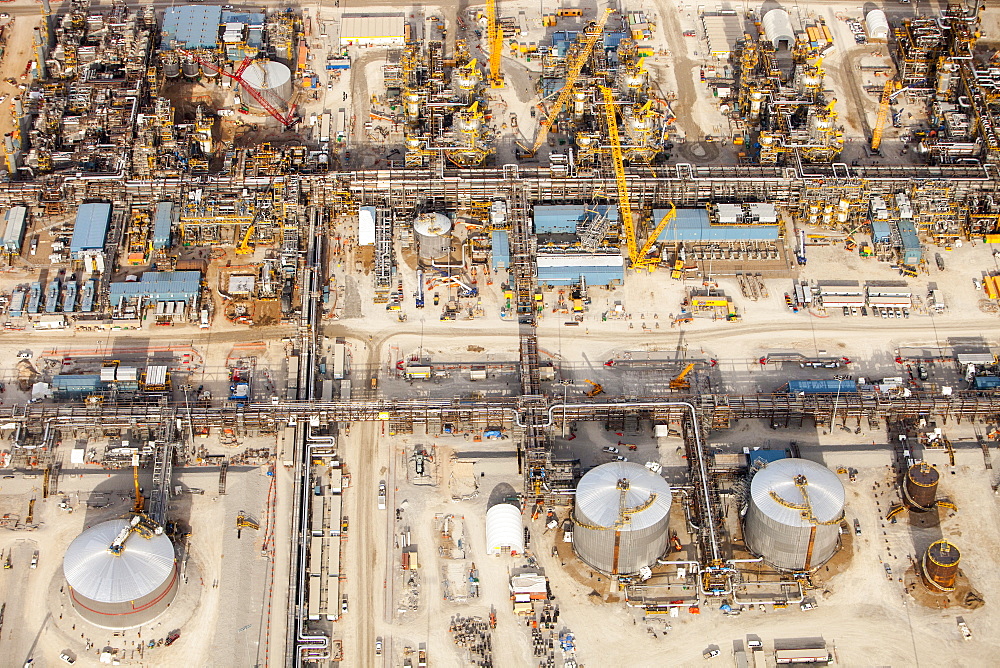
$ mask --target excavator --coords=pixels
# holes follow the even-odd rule
[[[670,381],[669,385],[670,389],[674,391],[690,389],[690,383],[686,378],[693,368],[696,365],[692,362],[687,364],[684,368],[675,378]]]
[[[585,392],[587,397],[595,397],[603,393],[604,389],[602,385],[586,378],[584,382],[589,384],[593,387]]]

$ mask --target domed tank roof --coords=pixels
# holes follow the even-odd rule
[[[242,74],[242,78],[246,85],[250,86],[257,90],[279,89],[291,82],[291,74],[289,68],[284,64],[274,61],[258,61],[250,65]]]
[[[439,213],[426,213],[418,216],[415,220],[413,226],[416,233],[426,236],[442,236],[448,233],[452,227],[452,222],[446,215]]]
[[[818,463],[804,459],[790,458],[774,461],[756,473],[752,479],[750,493],[753,504],[766,516],[783,525],[795,527],[806,527],[819,523],[834,522],[842,515],[845,501],[845,491],[842,483],[835,473]]]
[[[639,464],[628,462],[611,462],[595,468],[585,474],[578,484],[576,494],[576,513],[590,523],[602,527],[612,527],[619,518],[622,486],[627,486],[625,493],[625,505],[630,511],[630,521],[622,526],[622,531],[637,531],[650,527],[669,515],[671,503],[671,491],[668,483],[660,476]]]
[[[160,534],[147,538],[134,534],[129,537],[122,552],[116,555],[109,549],[117,536],[130,523],[125,520],[113,520],[98,524],[85,530],[69,546],[64,557],[63,570],[67,581],[74,591],[89,599],[105,603],[120,603],[140,599],[163,585],[172,575],[175,557],[173,545],[167,536]]]

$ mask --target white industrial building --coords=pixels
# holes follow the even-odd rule
[[[405,18],[403,13],[370,14],[344,14],[341,21],[340,46],[362,46],[366,47],[387,46],[403,46],[405,42]]]

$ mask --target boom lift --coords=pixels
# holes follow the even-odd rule
[[[521,148],[527,151],[526,157],[532,157],[545,141],[551,125],[556,119],[572,93],[575,84],[584,66],[588,60],[598,40],[602,37],[605,24],[614,10],[608,8],[598,21],[585,29],[587,38],[583,45],[569,61],[564,85],[549,111],[547,118],[541,121],[539,133],[531,149],[521,146]]]

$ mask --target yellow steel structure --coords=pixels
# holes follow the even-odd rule
[[[630,203],[623,161],[621,142],[619,134],[612,89],[606,86],[600,87],[604,102],[604,111],[607,123],[615,174],[620,215],[629,253],[629,259],[634,267],[640,258],[635,226]]]
[[[488,78],[490,87],[495,89],[504,87],[503,77],[500,71],[503,42],[503,34],[499,24],[497,13],[496,0],[487,0],[486,6],[487,14],[487,35],[489,47],[489,67]]]
[[[873,151],[877,151],[881,144],[883,129],[888,116],[890,102],[894,91],[899,84],[896,80],[892,79],[887,81],[883,90],[875,126],[872,133],[871,148]]]
[[[572,93],[573,88],[597,41],[601,38],[605,24],[614,10],[609,8],[593,26],[588,27],[585,31],[587,38],[582,48],[578,50],[568,63],[564,85],[552,106],[546,119],[541,122],[539,134],[533,146],[529,151],[529,155],[533,155],[546,140],[551,125],[555,120]]]

